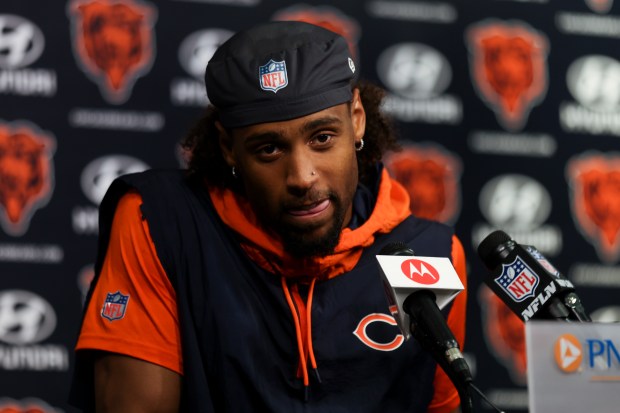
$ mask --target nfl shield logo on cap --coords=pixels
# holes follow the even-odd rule
[[[124,295],[118,291],[114,293],[108,293],[104,302],[101,313],[101,316],[111,321],[120,319],[124,317],[128,301],[130,297],[129,295]]]
[[[273,91],[275,93],[288,85],[288,79],[285,61],[279,61],[277,62],[272,59],[264,65],[259,67],[259,73],[260,85],[263,90]]]

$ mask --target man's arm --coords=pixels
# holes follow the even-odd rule
[[[95,372],[95,400],[97,413],[121,412],[144,413],[170,413],[179,411],[179,406],[181,387],[181,376],[177,373],[164,367],[134,358],[113,353],[101,352],[96,358],[94,366]]]

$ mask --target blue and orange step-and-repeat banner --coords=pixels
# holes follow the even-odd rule
[[[617,321],[620,317],[620,80],[620,0],[448,0],[442,1],[366,0],[313,1],[254,0],[3,0],[0,5],[0,383],[0,412],[74,412],[65,400],[73,362],[72,350],[80,321],[83,297],[91,279],[97,239],[97,208],[110,181],[120,174],[152,168],[182,166],[184,157],[177,144],[207,105],[203,71],[215,48],[238,30],[267,20],[303,20],[335,30],[347,39],[361,66],[361,75],[387,91],[383,109],[395,119],[404,151],[386,157],[386,166],[409,190],[414,213],[454,225],[468,255],[469,278],[468,331],[465,349],[477,384],[496,404],[513,413],[527,411],[526,363],[523,325],[482,283],[488,274],[477,255],[477,246],[491,231],[501,228],[520,243],[537,246],[574,284],[594,320]],[[480,412],[490,409],[478,400]]]

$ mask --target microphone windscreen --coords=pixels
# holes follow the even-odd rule
[[[511,241],[511,236],[500,230],[496,230],[487,236],[479,245],[477,251],[479,256],[485,265],[491,270],[501,263],[500,253],[504,248],[499,248],[509,241]]]
[[[393,242],[386,245],[380,250],[379,255],[387,255],[404,256],[415,255],[413,251],[406,244],[402,242]]]

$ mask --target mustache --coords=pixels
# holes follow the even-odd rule
[[[282,208],[283,211],[302,208],[309,205],[315,204],[327,199],[335,203],[339,203],[340,199],[338,195],[331,191],[310,191],[302,196],[293,199],[287,200],[283,203]]]

